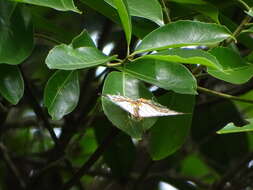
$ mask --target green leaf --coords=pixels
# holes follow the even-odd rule
[[[217,8],[210,3],[206,2],[202,0],[171,0],[171,2],[173,2],[178,3],[183,5],[187,8],[191,10],[196,11],[210,18],[214,21],[219,24],[219,12],[218,8]]]
[[[143,132],[153,126],[157,119],[158,118],[147,118],[140,120],[135,119],[131,117],[128,113],[110,101],[106,97],[102,97],[102,104],[104,112],[107,117],[115,126],[128,134],[132,137],[137,139],[141,139]],[[144,98],[149,99],[153,99],[152,93],[148,91],[145,87],[143,83],[127,74],[123,72],[111,72],[107,77],[104,84],[103,89],[103,95],[109,94],[114,95],[120,95],[128,97],[132,99]]]
[[[177,62],[189,64],[198,64],[213,68],[220,70],[222,69],[222,66],[221,66],[216,58],[207,52],[202,50],[196,49],[188,49],[174,48],[169,50],[157,53],[158,54],[153,54],[141,56],[139,59],[152,59],[164,61],[173,62]]]
[[[217,78],[225,81],[228,82],[236,84],[241,84],[247,82],[253,75],[253,64],[246,63],[242,57],[231,49],[222,47],[218,47],[209,51],[212,55],[216,57],[219,62],[222,66],[224,71],[220,71],[215,69],[208,68],[208,73]]]
[[[205,182],[209,182],[210,183],[215,182],[213,181],[219,178],[218,174],[216,174],[214,170],[208,166],[209,165],[202,160],[204,159],[201,159],[201,155],[193,154],[191,154],[182,160],[180,168],[182,176],[186,176],[200,178]]]
[[[14,3],[4,0],[0,0],[0,63],[5,63],[14,65],[22,63],[31,53],[33,48],[33,28],[31,22],[30,16],[28,13],[27,9],[22,9]]]
[[[196,80],[189,70],[183,65],[181,64],[156,60],[148,59],[140,59],[126,64],[123,70],[129,74],[139,79],[157,86],[164,89],[168,90],[172,90],[175,92],[185,94],[197,94],[196,90],[197,86]]]
[[[130,45],[132,33],[132,29],[131,18],[129,14],[128,5],[126,1],[127,0],[113,0],[115,6],[118,12],[121,22],[123,26],[126,37],[127,42],[128,46]]]
[[[120,19],[116,10],[103,0],[81,0],[81,2],[85,4],[101,14],[105,16],[111,20],[115,23],[120,24]],[[137,37],[142,38],[156,28],[157,28],[157,25],[154,23],[148,20],[140,19],[135,19],[133,16],[132,21],[133,32]]]
[[[22,76],[17,66],[8,65],[2,64],[0,64],[0,94],[12,104],[17,104],[22,97],[24,93],[24,84]]]
[[[155,50],[161,50],[174,47],[181,47],[191,45],[210,45],[218,43],[224,40],[229,37],[232,37],[230,31],[226,27],[215,24],[199,22],[197,21],[178,21],[173,23],[168,24],[157,29],[152,32],[145,37],[136,49],[135,54],[138,53]]]
[[[140,17],[148,19],[158,24],[158,25],[162,25],[164,24],[163,19],[163,15],[161,6],[157,0],[137,0],[139,1],[133,0],[127,0],[127,2],[130,14],[132,16]],[[113,0],[104,0],[113,7],[115,8],[115,6]]]
[[[111,56],[109,57],[104,55],[102,52],[95,48],[91,47],[82,47],[75,49],[70,45],[60,44],[62,45],[55,46],[49,53],[46,59],[46,63],[49,68],[51,69],[55,69],[70,70],[87,68],[96,66],[101,65],[115,59],[115,56]]]
[[[14,1],[22,3],[26,3],[35,5],[48,7],[61,11],[71,11],[79,13],[81,13],[75,6],[73,0],[14,0]]]
[[[48,81],[44,92],[44,104],[48,109],[48,111],[51,116],[53,120],[59,120],[64,116],[73,111],[77,104],[79,99],[79,95],[80,91],[79,86],[78,72],[76,71],[56,71]]]
[[[71,43],[73,48],[76,49],[76,48],[85,47],[91,47],[96,48],[96,46],[93,41],[89,34],[86,30],[83,30],[80,34],[73,39]]]
[[[247,11],[245,11],[245,13],[252,17],[253,17],[253,8],[251,8]]]
[[[225,127],[218,131],[216,132],[219,134],[235,133],[242,132],[248,132],[253,131],[253,118],[249,119],[246,120],[250,123],[248,124],[247,124],[241,127],[237,126],[233,123],[232,122],[227,124]]]
[[[192,114],[194,106],[195,97],[191,95],[185,95],[173,93],[167,93],[158,99],[161,104],[166,106],[171,109],[180,112],[186,113],[185,115],[181,115],[166,117],[160,117],[152,128],[150,133],[149,146],[149,152],[153,160],[158,160],[163,159],[177,151],[183,144],[185,140],[188,135],[191,124]]]

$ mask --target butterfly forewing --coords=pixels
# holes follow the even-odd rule
[[[109,100],[123,109],[133,115],[135,114],[134,107],[132,104],[132,100],[123,96],[117,95],[106,95],[106,96]]]
[[[162,116],[177,115],[182,114],[184,113],[177,112],[169,109],[157,103],[155,103],[149,100],[141,98],[136,100],[130,99],[130,98],[119,95],[109,95],[109,94],[105,96],[112,102],[131,114],[135,117],[138,118],[157,117]]]
[[[162,107],[158,106],[154,104],[148,103],[141,103],[139,107],[139,117],[154,117],[165,116],[174,115],[183,114],[179,112],[178,112]]]

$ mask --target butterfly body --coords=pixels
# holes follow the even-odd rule
[[[140,98],[135,100],[124,96],[118,95],[112,95],[108,94],[104,96],[106,97],[112,102],[131,114],[133,117],[138,119],[139,120],[143,118],[165,116],[182,114],[182,113],[171,110],[166,107],[159,104],[151,100]]]

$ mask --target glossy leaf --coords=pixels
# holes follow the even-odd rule
[[[161,27],[155,30],[146,36],[138,46],[135,53],[139,53],[148,51],[157,50],[161,50],[174,47],[181,47],[191,45],[209,45],[218,43],[224,40],[229,37],[232,37],[230,31],[226,27],[215,24],[199,22],[197,21],[176,21],[178,22],[171,23]]]
[[[61,11],[73,11],[78,13],[82,13],[75,7],[73,0],[41,0],[13,0],[17,2],[30,4],[35,5],[48,7]]]
[[[228,82],[236,84],[241,84],[247,82],[253,75],[253,64],[246,63],[242,57],[231,49],[227,48],[218,47],[209,51],[212,55],[216,57],[219,62],[222,66],[224,71],[220,71],[215,69],[208,68],[208,73],[217,78],[225,81]]]
[[[24,82],[21,74],[17,66],[6,65],[4,64],[0,64],[0,94],[12,104],[17,104],[22,97],[24,93]]]
[[[222,66],[221,66],[216,58],[207,52],[197,49],[186,49],[174,48],[167,51],[160,52],[156,54],[145,55],[140,57],[140,59],[152,59],[164,61],[173,62],[177,62],[189,64],[198,64],[217,69],[221,70],[222,68]]]
[[[101,65],[115,59],[115,55],[110,57],[106,56],[101,52],[97,49],[92,47],[82,47],[75,49],[70,45],[61,44],[53,48],[49,53],[46,59],[46,63],[49,68],[51,69],[55,69],[70,70],[87,68],[96,66]]]
[[[0,0],[0,63],[5,63],[15,65],[22,63],[26,58],[30,55],[33,48],[33,29],[30,17],[26,9],[22,9],[14,3],[9,1],[4,0]]]
[[[125,111],[121,108],[110,101],[106,97],[102,97],[102,104],[104,112],[107,117],[115,126],[128,134],[132,137],[137,139],[141,139],[143,132],[153,126],[157,119],[158,118],[147,118],[140,120],[136,119],[132,117]],[[102,90],[103,95],[109,94],[114,95],[120,95],[135,99],[141,98],[152,99],[152,95],[145,87],[143,83],[127,74],[123,72],[111,72],[107,77],[104,84],[103,91]]]
[[[93,41],[89,34],[86,30],[83,30],[80,34],[73,39],[71,43],[73,48],[76,49],[76,48],[85,47],[91,47],[96,48],[96,46]]]
[[[58,71],[53,74],[51,78],[49,79],[44,91],[44,104],[47,108],[49,113],[51,116],[53,120],[59,120],[64,116],[73,111],[77,104],[78,103],[80,90],[79,87],[78,72],[76,71]]]
[[[253,17],[253,8],[251,8],[247,11],[245,11],[245,13],[252,17]]]
[[[81,2],[85,4],[111,20],[115,23],[120,24],[120,19],[116,10],[103,0],[81,0]],[[157,25],[149,20],[139,19],[132,18],[132,25],[133,33],[138,37],[142,38],[156,28],[157,28]]]
[[[127,73],[139,79],[159,87],[168,90],[172,90],[175,92],[185,94],[197,94],[196,89],[197,85],[196,80],[189,70],[181,64],[156,60],[148,59],[140,59],[133,62],[131,62],[125,65],[124,70]]]
[[[164,24],[163,19],[163,15],[161,6],[157,0],[137,0],[139,1],[133,0],[127,0],[128,5],[130,14],[132,16],[140,17],[148,19],[158,24],[158,25],[162,25]],[[113,7],[115,8],[115,6],[113,0],[104,0]]]
[[[149,146],[149,152],[153,160],[159,160],[164,158],[172,154],[180,148],[183,144],[190,130],[193,109],[194,107],[195,97],[191,95],[185,95],[173,93],[168,93],[159,98],[159,102],[164,105],[171,109],[181,112],[186,113],[186,114],[176,116],[164,117],[159,118],[158,120],[152,128],[150,133]]]
[[[216,132],[219,134],[235,133],[242,132],[248,132],[253,131],[253,119],[248,119],[246,120],[250,123],[240,127],[235,125],[234,123],[228,123],[225,127],[218,131]]]
[[[122,26],[123,26],[127,42],[128,45],[130,45],[132,33],[132,28],[131,17],[129,13],[127,1],[125,0],[113,0],[115,6],[118,12],[121,22]]]

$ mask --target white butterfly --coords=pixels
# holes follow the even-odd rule
[[[166,116],[183,114],[184,113],[174,111],[169,109],[168,108],[157,103],[153,101],[142,98],[140,98],[136,100],[131,99],[127,97],[119,95],[112,95],[108,94],[104,96],[109,99],[112,102],[131,114],[133,116],[140,119],[142,118],[151,117]]]

